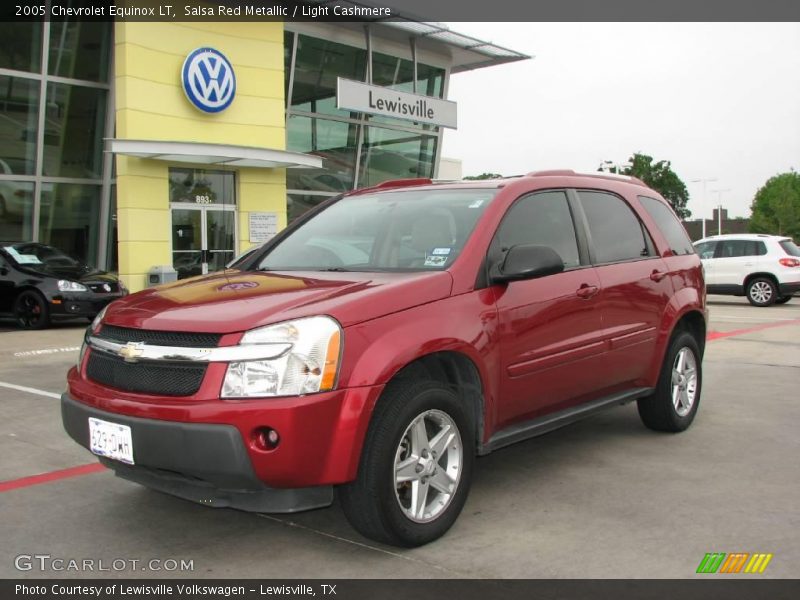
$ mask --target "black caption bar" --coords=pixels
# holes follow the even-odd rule
[[[432,598],[457,598],[461,600],[556,600],[599,598],[621,600],[661,599],[702,600],[729,600],[748,599],[793,600],[800,597],[800,580],[705,579],[689,580],[365,580],[275,580],[78,580],[1,580],[0,597],[6,599],[65,600],[95,598],[105,600],[141,599],[170,600],[237,598],[248,600],[264,600],[269,598],[302,599],[368,600],[403,597]]]
[[[342,22],[396,20],[448,22],[525,21],[535,22],[576,21],[616,22],[661,21],[745,22],[800,21],[800,3],[796,0],[494,0],[488,2],[484,0],[224,0],[202,1],[142,0],[4,0],[0,6],[0,20],[76,20],[86,19],[152,21],[248,21],[269,20]]]

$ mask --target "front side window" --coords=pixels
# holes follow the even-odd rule
[[[701,259],[713,259],[717,242],[711,241],[706,242],[702,242],[695,245],[695,250],[698,255]]]
[[[332,204],[292,231],[259,262],[258,269],[272,271],[405,271],[446,269],[455,261],[484,210],[496,193],[496,189],[424,190],[386,192],[346,197]]]
[[[629,205],[619,197],[603,192],[580,190],[579,195],[586,219],[595,253],[595,262],[599,264],[641,259],[650,255],[649,247],[642,225]]]
[[[579,266],[580,262],[575,230],[565,191],[550,191],[532,194],[519,199],[508,211],[499,228],[492,245],[493,260],[499,260],[501,254],[516,245],[529,244],[548,246],[557,252],[564,262],[565,269]]]

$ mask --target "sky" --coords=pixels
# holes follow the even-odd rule
[[[443,156],[462,160],[464,176],[489,172],[514,175],[542,169],[569,168],[579,171],[594,171],[606,159],[623,164],[635,151],[670,161],[673,170],[688,186],[692,218],[711,217],[712,209],[721,203],[731,217],[748,216],[754,194],[770,177],[793,168],[800,171],[800,23],[448,23],[449,28],[535,57],[530,60],[452,75],[448,97],[458,103],[458,129],[444,131]],[[717,179],[706,183],[705,200],[702,183],[691,183],[699,179]]]

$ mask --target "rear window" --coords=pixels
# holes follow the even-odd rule
[[[653,219],[663,235],[673,253],[677,255],[693,254],[694,250],[690,239],[683,226],[674,214],[665,204],[658,200],[653,198],[643,196],[639,196],[639,199],[645,209]]]
[[[796,257],[800,257],[800,248],[791,240],[782,240],[779,244],[781,247],[788,255]]]

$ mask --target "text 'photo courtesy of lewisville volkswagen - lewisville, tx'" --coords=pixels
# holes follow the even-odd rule
[[[800,315],[800,79],[789,77],[800,54],[800,7],[738,0],[662,6],[623,0],[577,8],[553,2],[344,0],[191,2],[50,0],[0,7],[0,451],[0,596],[35,598],[394,597],[401,593],[470,598],[795,598],[800,591],[798,524]]]

